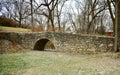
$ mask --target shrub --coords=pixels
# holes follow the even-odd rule
[[[32,31],[35,32],[40,32],[45,30],[43,28],[40,24],[39,26],[35,26],[31,27]]]
[[[15,27],[19,27],[19,24],[11,19],[0,16],[0,25],[2,26]]]

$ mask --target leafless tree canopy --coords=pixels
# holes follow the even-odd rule
[[[0,15],[14,20],[18,22],[20,24],[18,25],[25,24],[34,26],[39,25],[41,26],[45,29],[43,30],[60,31],[64,31],[66,30],[71,32],[80,33],[85,33],[92,34],[96,33],[103,34],[107,31],[114,31],[115,33],[115,4],[116,6],[115,0],[0,0]],[[117,4],[118,2],[120,0],[117,0]]]

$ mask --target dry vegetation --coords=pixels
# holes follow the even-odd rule
[[[1,26],[14,27],[19,27],[19,24],[11,19],[3,17],[0,16],[0,26]]]
[[[0,31],[4,31],[11,32],[31,32],[31,30],[30,29],[20,28],[10,27],[0,26]]]
[[[31,28],[26,25],[21,25],[21,26],[16,22],[11,19],[3,17],[0,17],[0,31],[14,32],[31,32],[31,29],[25,29],[27,28]]]
[[[31,27],[31,30],[34,32],[39,32],[44,31],[44,30],[42,26],[35,26]]]
[[[29,52],[23,53],[5,54],[0,55],[0,60],[3,60],[1,61],[0,62],[0,75],[119,75],[120,73],[120,61],[119,54],[113,53],[94,54],[89,55],[85,54],[69,54],[54,52],[47,52],[35,51],[31,51]]]

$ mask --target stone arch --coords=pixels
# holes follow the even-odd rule
[[[48,39],[41,39],[37,41],[34,46],[34,50],[41,50],[42,51],[46,49],[55,49],[55,47],[53,43]]]

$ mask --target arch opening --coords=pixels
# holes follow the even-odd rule
[[[55,49],[55,46],[54,45],[50,40],[46,39],[41,39],[39,40],[35,43],[34,50],[38,50],[42,51],[47,50],[51,50]]]

